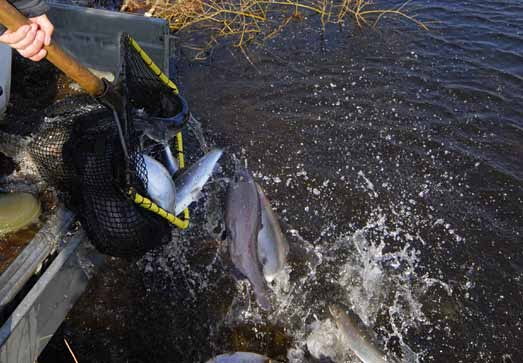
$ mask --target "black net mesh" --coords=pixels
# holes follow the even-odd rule
[[[129,104],[128,109],[133,113],[129,116],[133,119],[135,127],[149,138],[161,143],[166,143],[173,139],[178,131],[187,123],[189,114],[187,103],[183,97],[175,93],[173,89],[174,84],[170,84],[160,81],[159,70],[151,68],[148,62],[144,61],[139,52],[133,47],[131,38],[124,34],[122,38],[122,48],[127,50],[123,53],[121,81],[125,84],[124,90]]]
[[[64,163],[63,156],[63,145],[68,142],[71,134],[71,130],[73,123],[73,119],[64,119],[63,122],[58,123],[45,128],[35,137],[31,145],[31,154],[36,164],[41,175],[50,183],[62,191],[68,191],[69,187],[73,183],[74,173],[70,164]]]
[[[77,182],[77,175],[71,160],[67,160],[63,151],[64,144],[69,143],[73,127],[77,119],[82,116],[89,117],[88,115],[93,115],[91,122],[96,122],[96,113],[101,111],[104,107],[99,104],[91,97],[81,95],[72,97],[59,101],[45,110],[44,115],[44,122],[40,122],[38,130],[34,135],[33,139],[29,147],[29,151],[40,173],[46,180],[49,183],[62,192],[62,196],[71,209],[75,209],[71,197],[72,186]]]
[[[185,100],[173,92],[146,63],[131,43],[130,37],[123,34],[121,45],[122,66],[116,84],[126,103],[126,114],[120,117],[127,153],[126,157],[112,111],[94,104],[81,106],[83,111],[64,112],[67,117],[58,117],[40,130],[31,146],[31,153],[42,175],[52,184],[64,192],[70,204],[78,214],[83,226],[92,242],[101,252],[115,256],[138,256],[170,239],[171,225],[168,221],[134,203],[128,195],[130,187],[145,197],[148,180],[141,145],[145,134],[149,141],[169,142],[188,119],[188,110]]]
[[[122,34],[122,48],[127,49],[123,54],[123,61],[122,74],[128,101],[133,110],[143,110],[147,115],[149,121],[153,121],[158,117],[163,124],[169,125],[171,131],[176,132],[186,123],[188,116],[187,106],[184,99],[178,95],[173,95],[173,89],[163,82],[160,81],[159,74],[154,71],[142,58],[136,49],[132,47],[131,39],[128,35]]]
[[[151,249],[168,241],[170,234],[170,225],[166,220],[136,205],[127,195],[127,179],[130,178],[130,184],[140,193],[145,193],[146,173],[142,155],[136,150],[130,150],[130,166],[131,173],[128,177],[126,170],[122,167],[125,163],[124,155],[112,115],[99,114],[97,122],[93,125],[90,114],[88,119],[83,117],[77,120],[69,142],[64,147],[64,154],[71,155],[78,178],[76,202],[79,207],[79,217],[90,238],[101,252],[117,256],[127,256],[140,255]]]

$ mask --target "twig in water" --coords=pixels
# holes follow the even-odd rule
[[[75,363],[79,363],[75,355],[70,346],[65,337],[64,336],[64,341],[70,353],[73,358]]]
[[[374,8],[372,0],[178,0],[174,1],[164,0],[124,0],[130,5],[143,2],[148,6],[152,5],[155,16],[165,18],[173,31],[203,32],[202,50],[196,57],[205,59],[205,51],[216,44],[226,42],[239,49],[251,64],[252,62],[246,50],[248,45],[255,44],[274,37],[290,24],[290,19],[305,20],[311,15],[319,15],[321,30],[325,33],[329,24],[343,24],[350,20],[359,27],[376,26],[384,16],[393,15],[413,22],[423,29],[428,29],[425,24],[403,11],[413,0],[407,0],[396,8],[381,10]]]

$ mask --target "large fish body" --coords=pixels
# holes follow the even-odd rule
[[[258,260],[257,249],[257,244],[258,234],[261,223],[261,208],[256,185],[251,175],[244,169],[240,169],[229,186],[227,194],[225,219],[229,241],[230,255],[233,263],[240,272],[251,282],[259,305],[264,309],[271,307],[267,297],[267,289],[261,266]]]
[[[223,152],[221,149],[213,149],[175,179],[176,193],[176,201],[175,214],[178,215],[193,202],[199,198],[203,187],[210,177],[217,163]]]
[[[369,330],[355,313],[351,311],[347,314],[340,306],[334,305],[330,305],[329,310],[345,340],[344,341],[349,347],[363,363],[384,363],[388,362],[385,353],[378,348],[374,341],[374,338]]]
[[[282,231],[277,218],[273,211],[269,201],[265,195],[261,187],[257,185],[261,209],[261,221],[262,225],[258,235],[258,241],[257,250],[259,259],[263,266],[263,273],[266,281],[271,282],[276,276],[285,267],[287,255],[289,251],[289,245]]]
[[[262,355],[256,353],[246,352],[237,352],[233,353],[218,355],[205,363],[275,363],[278,361],[273,360]]]
[[[162,164],[148,155],[143,155],[148,178],[147,191],[148,196],[157,204],[162,208],[172,213],[175,211],[176,195],[175,185],[170,174]]]

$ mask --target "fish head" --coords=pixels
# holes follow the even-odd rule
[[[254,180],[251,175],[246,168],[240,167],[236,174],[237,181],[239,182],[254,183]]]
[[[258,193],[260,201],[260,204],[262,208],[268,206],[270,207],[270,203],[262,187],[257,183],[256,184]]]
[[[254,180],[249,172],[244,168],[239,168],[229,184],[227,192],[226,204],[226,208],[234,210],[237,214],[238,210],[247,209],[253,207],[259,212],[260,206],[258,197]]]
[[[360,332],[364,332],[369,329],[356,312],[349,308],[348,309],[344,308],[340,305],[336,304],[330,304],[329,309],[331,316],[334,318],[336,322],[343,322],[343,325],[349,326],[354,329]]]
[[[259,306],[262,310],[266,311],[270,310],[272,305],[269,299],[267,289],[258,287],[257,290],[255,286],[255,290],[256,300]]]
[[[172,213],[175,209],[176,197],[176,188],[174,182],[166,168],[158,161],[147,155],[143,154],[144,162],[147,174],[148,183],[147,184],[147,194],[152,200],[162,208]]]
[[[344,314],[343,310],[340,306],[335,304],[331,304],[328,308],[331,315],[335,320],[338,320]]]

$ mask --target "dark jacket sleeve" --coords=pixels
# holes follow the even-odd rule
[[[45,0],[8,0],[13,5],[23,14],[27,17],[34,17],[45,14],[49,8]],[[0,36],[6,29],[0,24]]]

